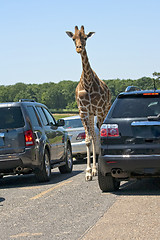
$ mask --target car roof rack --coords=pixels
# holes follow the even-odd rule
[[[19,99],[19,102],[35,102],[35,100],[31,99]]]
[[[135,86],[128,86],[125,90],[125,92],[137,91],[141,91],[141,89],[139,87]]]

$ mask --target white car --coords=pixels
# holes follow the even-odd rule
[[[72,147],[72,153],[73,157],[77,160],[82,160],[82,159],[87,157],[86,147],[85,140],[85,131],[83,126],[79,115],[75,116],[74,116],[63,118],[63,119],[65,122],[64,128],[66,129],[70,138]],[[96,119],[97,119],[95,116],[95,124],[96,142],[96,156],[98,160],[99,150],[99,128],[98,130],[96,123],[97,123]],[[92,145],[91,147],[91,155],[92,153]]]

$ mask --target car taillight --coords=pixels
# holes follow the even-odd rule
[[[103,124],[101,127],[100,136],[103,137],[119,137],[119,133],[118,124]]]
[[[154,92],[152,93],[144,93],[142,94],[148,96],[151,95],[159,95],[159,93]]]
[[[24,135],[25,133],[25,142],[26,146],[33,146],[34,144],[34,136],[32,130],[27,130],[29,131],[25,131]]]
[[[79,133],[76,139],[77,140],[84,140],[86,136],[85,133],[86,132],[81,132],[83,133]]]
[[[107,137],[107,128],[101,128],[100,136],[101,135],[103,137]]]

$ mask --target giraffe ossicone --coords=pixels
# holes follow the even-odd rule
[[[90,65],[86,50],[85,48],[87,39],[92,36],[96,32],[90,32],[85,35],[84,26],[81,26],[80,31],[76,25],[75,28],[75,33],[68,31],[66,32],[69,37],[74,41],[76,48],[77,53],[81,54],[82,64],[82,72],[81,76],[80,81],[76,89],[76,99],[79,111],[80,116],[85,130],[86,136],[85,143],[86,141],[87,155],[86,181],[92,180],[92,176],[97,176],[96,157],[96,153],[95,149],[96,143],[96,139],[94,125],[94,116],[97,116],[97,122],[100,130],[100,128],[110,108],[111,104],[111,96],[110,91],[106,84],[101,80],[100,80],[96,74],[92,69]],[[93,165],[91,168],[90,147],[92,141],[93,155]]]

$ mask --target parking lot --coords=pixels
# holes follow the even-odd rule
[[[136,230],[141,232],[145,231],[145,226],[148,226],[147,232],[149,237],[151,232],[156,229],[155,221],[159,220],[159,216],[155,212],[158,206],[157,203],[160,193],[160,179],[137,181],[139,182],[123,182],[119,191],[114,193],[102,193],[98,187],[97,176],[90,182],[85,182],[85,163],[82,164],[74,164],[74,169],[72,174],[67,174],[61,175],[58,170],[52,170],[52,178],[50,182],[43,184],[37,183],[33,175],[4,177],[0,182],[0,215],[1,221],[0,234],[2,239],[56,239],[87,239],[135,239],[131,237],[135,236]],[[152,224],[146,225],[150,213],[154,213],[154,229]],[[147,215],[144,208],[144,215],[142,206],[150,207]],[[96,237],[95,232],[98,234],[103,233],[103,238],[98,235]],[[130,236],[130,238],[122,238],[124,236]],[[131,230],[130,235],[126,232]],[[141,220],[143,220],[144,228]],[[103,231],[100,230],[103,226]],[[136,210],[138,206],[141,207]],[[150,215],[151,220],[153,216]],[[107,233],[104,231],[108,229]],[[154,239],[159,239],[155,237]]]
[[[1,188],[0,191],[0,209],[1,213],[0,216],[1,220],[0,235],[5,239],[77,239],[83,235],[85,231],[95,224],[108,208],[112,205],[117,196],[109,194],[109,195],[102,194],[98,187],[97,177],[91,182],[85,182],[85,172],[84,174],[85,164],[76,164],[72,173],[61,175],[57,169],[52,171],[52,178],[50,182],[44,184],[40,184],[36,182],[34,175],[18,176],[4,177],[0,183]]]

